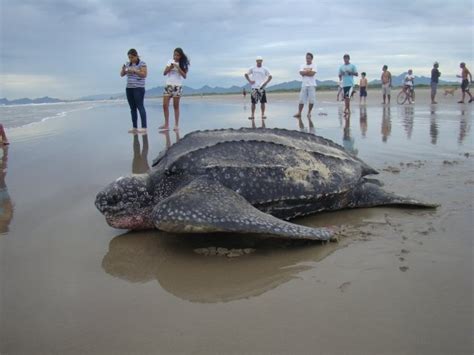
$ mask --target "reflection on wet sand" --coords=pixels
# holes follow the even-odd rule
[[[430,130],[431,144],[436,145],[439,133],[438,124],[437,125],[436,114],[437,106],[435,105],[431,105],[430,110]]]
[[[470,110],[468,115],[466,115],[464,110],[461,110],[461,115],[459,131],[458,142],[460,144],[462,144],[467,134],[469,133],[470,129]]]
[[[414,106],[406,105],[408,106],[404,106],[401,108],[402,122],[404,127],[407,134],[407,139],[411,139],[413,131],[414,121],[414,113],[415,111]]]
[[[367,116],[367,107],[365,106],[360,106],[360,128],[362,136],[363,137],[365,138],[366,136],[367,131],[368,127]]]
[[[148,136],[143,134],[143,146],[141,151],[140,148],[139,136],[137,134],[133,136],[133,151],[134,153],[132,165],[132,174],[143,174],[147,173],[150,168],[148,162],[148,149],[149,151]]]
[[[381,132],[382,134],[382,140],[384,143],[388,141],[388,137],[390,136],[392,127],[391,118],[391,110],[390,106],[385,106],[383,107],[382,120]]]
[[[358,150],[355,147],[355,141],[353,137],[351,137],[350,124],[350,115],[348,115],[345,119],[345,123],[343,131],[343,145],[344,149],[353,154],[356,155],[358,154]]]
[[[159,133],[165,136],[165,150],[169,149],[172,145],[171,141],[170,132],[169,130],[164,130],[166,131],[160,131]],[[174,131],[175,135],[175,143],[172,144],[176,144],[180,139],[180,135],[179,130],[175,130],[177,131]]]
[[[298,277],[299,273],[314,266],[301,264],[320,261],[341,246],[337,242],[324,245],[286,243],[276,246],[274,242],[247,237],[216,235],[212,236],[184,237],[154,232],[133,232],[117,236],[109,243],[109,251],[103,258],[102,267],[108,274],[133,283],[144,283],[156,280],[162,288],[181,299],[193,302],[206,303],[226,302],[260,295]],[[211,246],[234,248],[250,247],[258,249],[255,253],[235,258],[230,258],[223,256],[206,256],[195,254],[194,249]]]
[[[256,124],[255,119],[251,119],[250,122],[251,120],[251,125],[252,129],[256,129],[257,128]],[[261,124],[260,128],[266,128],[265,119],[261,119]]]
[[[310,115],[308,118],[307,116],[308,122],[308,130],[306,130],[302,117],[296,117],[298,124],[299,131],[304,132],[315,134],[315,127],[311,117]]]
[[[13,204],[9,195],[7,186],[5,181],[7,172],[8,152],[8,145],[1,145],[2,153],[1,163],[0,170],[0,234],[4,234],[8,233],[9,229],[9,225],[13,217]]]

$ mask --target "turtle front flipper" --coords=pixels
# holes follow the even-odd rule
[[[200,176],[161,202],[154,208],[152,216],[156,228],[169,232],[180,233],[200,233],[223,232],[262,234],[272,237],[295,239],[320,240],[330,240],[334,233],[330,228],[314,228],[293,224],[264,213],[255,208],[241,196],[232,190],[225,187],[219,183]]]

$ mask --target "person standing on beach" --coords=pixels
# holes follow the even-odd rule
[[[303,107],[304,109],[304,104],[308,103],[308,111],[307,116],[309,120],[311,117],[311,112],[315,103],[316,97],[316,85],[317,87],[315,76],[317,72],[317,66],[313,62],[313,54],[308,52],[306,55],[306,63],[300,67],[299,73],[302,79],[302,85],[300,93],[298,111],[293,117],[301,118]]]
[[[437,61],[433,64],[433,68],[431,72],[431,104],[438,104],[435,100],[439,78],[441,74],[438,69],[439,65]]]
[[[354,76],[358,76],[357,69],[355,65],[350,63],[350,58],[349,54],[344,54],[343,59],[344,63],[339,69],[339,79],[342,80],[342,84],[344,93],[344,97],[345,107],[344,112],[346,115],[350,115],[350,104],[351,92],[353,88],[354,84]]]
[[[415,77],[414,77],[412,69],[409,69],[407,74],[404,79],[404,91],[406,92],[408,99],[409,104],[411,104],[415,102],[414,97],[414,81]]]
[[[163,125],[159,127],[159,130],[169,130],[169,105],[172,97],[173,99],[173,104],[175,120],[175,124],[174,129],[175,131],[179,130],[180,100],[182,93],[182,88],[183,80],[186,79],[190,63],[188,58],[181,48],[176,48],[173,53],[173,58],[169,60],[164,70],[163,75],[167,77],[163,94],[163,109],[165,121]]]
[[[265,89],[266,85],[272,80],[272,76],[269,71],[266,67],[262,66],[263,60],[262,56],[256,56],[256,66],[252,67],[248,71],[244,76],[251,85],[251,116],[248,118],[252,120],[255,118],[255,113],[256,105],[260,100],[261,106],[261,113],[262,119],[266,119],[265,112],[265,105],[267,101]]]
[[[473,98],[469,90],[469,86],[472,81],[472,76],[465,63],[461,61],[460,65],[461,71],[462,69],[461,75],[456,76],[462,79],[461,87],[462,93],[462,99],[457,103],[464,103],[465,96],[466,92],[468,94],[470,98],[469,103],[473,102]]]
[[[382,84],[383,104],[386,104],[386,99],[388,99],[387,103],[390,104],[391,94],[392,81],[392,77],[387,65],[384,65],[382,69],[382,71],[381,80]]]
[[[132,48],[127,52],[129,61],[123,65],[120,73],[121,77],[127,75],[127,81],[126,92],[127,100],[130,106],[133,128],[129,130],[129,133],[146,133],[147,127],[147,118],[144,106],[145,88],[145,79],[147,75],[147,67],[145,62],[140,59],[136,50]],[[137,119],[138,121],[137,108],[139,112],[141,120],[141,129],[137,129]]]
[[[364,104],[366,104],[367,90],[368,85],[368,81],[366,77],[366,73],[362,71],[361,76],[362,76],[359,83],[360,97],[360,104],[362,104],[362,99],[364,99]]]

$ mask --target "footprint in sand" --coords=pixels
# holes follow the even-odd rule
[[[345,282],[341,284],[338,288],[341,292],[345,292],[347,289],[351,284],[351,282]]]

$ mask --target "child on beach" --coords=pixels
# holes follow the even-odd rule
[[[368,81],[366,77],[366,73],[364,72],[361,73],[361,78],[359,83],[360,91],[360,104],[362,104],[362,99],[364,99],[364,104],[366,104],[367,91]]]
[[[174,129],[175,131],[179,130],[179,118],[180,110],[179,105],[182,92],[182,88],[183,80],[186,79],[190,63],[188,58],[181,48],[176,48],[173,53],[173,58],[169,60],[164,70],[163,75],[167,77],[163,95],[163,108],[165,121],[163,125],[158,128],[161,130],[169,130],[169,105],[172,97],[173,99],[173,104],[175,120],[175,124]]]
[[[146,112],[144,107],[145,85],[145,79],[147,75],[147,67],[145,62],[140,59],[136,50],[132,48],[128,52],[129,62],[123,65],[120,73],[120,77],[127,76],[126,96],[130,107],[133,128],[129,130],[129,133],[146,133],[147,127],[147,121]],[[141,120],[141,131],[137,127],[137,119],[138,121],[137,108],[139,112]]]
[[[343,91],[342,82],[343,81],[339,80],[338,85],[338,89],[337,96],[336,100],[339,101],[340,101],[340,97],[342,101],[343,99]]]

